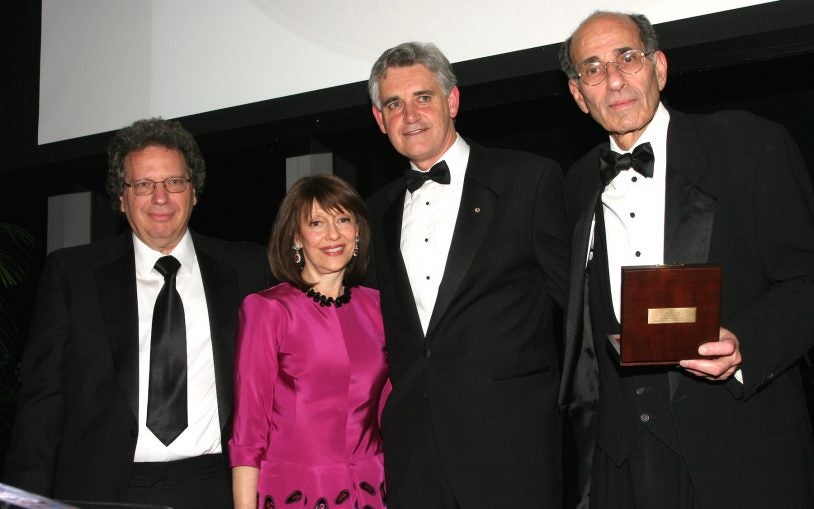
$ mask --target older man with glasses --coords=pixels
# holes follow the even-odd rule
[[[610,139],[589,152],[568,171],[566,200],[573,237],[561,404],[573,423],[579,445],[583,507],[621,509],[756,508],[814,508],[814,445],[799,373],[795,365],[814,342],[814,192],[800,153],[783,127],[744,112],[729,111],[694,117],[666,108],[659,100],[667,79],[667,59],[646,16],[598,11],[586,19],[561,47],[561,64],[576,104],[606,130]],[[667,366],[643,367],[622,366],[607,337],[620,333],[622,266],[698,263],[719,264],[723,272],[718,337],[698,337],[698,353]],[[664,339],[653,334],[652,343]]]
[[[238,308],[244,296],[268,286],[270,276],[263,247],[258,245],[221,241],[190,232],[188,223],[205,181],[205,164],[194,138],[177,122],[147,118],[119,131],[110,142],[107,189],[116,207],[124,213],[132,230],[118,237],[93,244],[55,251],[48,257],[38,293],[30,336],[23,356],[21,401],[7,457],[5,482],[49,497],[87,502],[123,502],[187,508],[232,507],[231,484],[225,445],[231,430],[235,328]]]

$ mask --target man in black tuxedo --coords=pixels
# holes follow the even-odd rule
[[[58,499],[170,505],[173,509],[232,506],[230,475],[225,455],[232,411],[234,338],[238,306],[246,294],[265,288],[270,280],[263,248],[254,244],[227,242],[192,233],[186,226],[205,180],[205,165],[195,140],[178,122],[156,119],[140,120],[116,133],[109,146],[108,192],[128,219],[132,232],[102,242],[55,251],[48,257],[39,288],[29,340],[23,357],[20,405],[7,458],[5,483]]]
[[[391,183],[370,198],[375,268],[385,324],[392,390],[382,416],[389,508],[406,509],[526,507],[560,507],[560,427],[556,401],[559,373],[557,341],[552,332],[554,305],[563,301],[567,254],[564,223],[562,172],[556,162],[528,153],[484,148],[457,135],[454,124],[460,95],[449,61],[432,44],[406,43],[387,50],[373,66],[369,83],[373,114],[382,132],[411,164],[406,176]]]
[[[734,111],[692,117],[664,107],[659,98],[667,77],[667,59],[658,48],[655,30],[644,16],[599,12],[586,19],[562,46],[561,63],[576,103],[608,132],[610,139],[585,155],[567,172],[567,211],[573,230],[561,405],[573,420],[581,454],[583,504],[595,508],[814,508],[814,445],[797,363],[814,341],[814,199],[811,182],[796,146],[782,127],[747,113]],[[688,359],[671,368],[621,368],[605,336],[619,332],[620,266],[713,262],[722,266],[721,326],[718,338],[701,338],[697,359]],[[630,153],[620,169],[614,154]]]

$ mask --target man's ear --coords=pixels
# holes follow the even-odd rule
[[[667,70],[668,66],[666,56],[662,51],[656,51],[654,54],[655,62],[655,66],[659,88],[660,91],[662,91],[666,85],[667,77]]]
[[[460,92],[458,87],[454,86],[447,97],[449,108],[451,118],[456,118],[459,110]]]
[[[589,110],[582,94],[579,88],[579,84],[577,79],[569,79],[568,82],[569,91],[580,109],[584,113],[589,113]]]
[[[387,134],[387,132],[383,117],[383,113],[376,105],[372,105],[372,112],[375,119],[380,129],[383,134]]]

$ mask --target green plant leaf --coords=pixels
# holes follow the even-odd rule
[[[22,280],[29,268],[31,253],[34,244],[34,240],[30,233],[21,227],[7,223],[0,223],[0,283],[6,288],[17,284]]]

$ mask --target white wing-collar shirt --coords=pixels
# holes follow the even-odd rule
[[[621,320],[621,266],[658,265],[664,263],[664,227],[666,178],[667,132],[670,116],[666,108],[660,104],[651,122],[629,151],[622,150],[610,137],[610,149],[618,153],[632,152],[640,144],[650,143],[654,157],[654,170],[652,178],[646,178],[631,169],[621,172],[606,187],[602,193],[603,215],[606,233],[610,285],[614,310],[617,320]]]
[[[403,210],[400,247],[423,330],[426,334],[435,304],[439,287],[443,277],[460,204],[470,148],[461,136],[457,135],[456,141],[436,162],[445,160],[450,172],[450,184],[440,184],[429,180],[414,192],[406,191]],[[415,165],[411,163],[412,170],[421,171]]]

